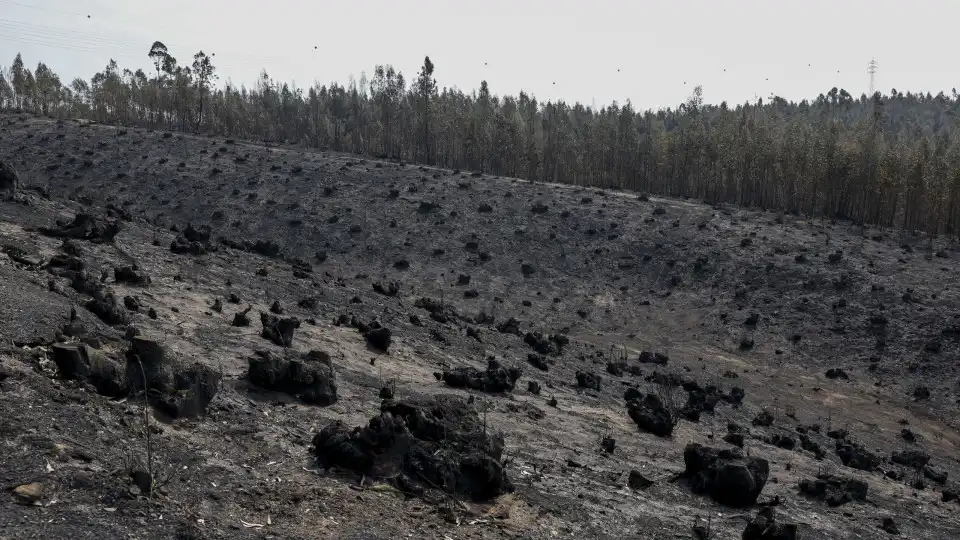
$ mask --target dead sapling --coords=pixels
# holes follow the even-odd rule
[[[925,483],[923,471],[924,469],[924,465],[918,464],[913,470],[913,478],[911,483],[911,487],[917,490],[923,490],[925,487]]]
[[[695,537],[699,540],[712,540],[714,536],[712,528],[712,515],[708,514],[706,520],[702,520],[699,515],[694,518],[694,524],[692,528]]]
[[[785,408],[785,415],[789,418],[794,419],[792,420],[797,420],[796,413],[796,409],[794,406],[790,405],[786,405]]]
[[[673,426],[678,423],[680,415],[680,410],[683,404],[681,392],[681,388],[672,384],[666,377],[661,377],[655,382],[656,393],[662,405],[669,413]]]
[[[134,356],[140,369],[143,382],[143,407],[142,412],[145,447],[145,456],[146,478],[143,478],[143,472],[131,462],[128,467],[130,474],[138,488],[149,498],[153,498],[158,488],[165,484],[169,477],[161,478],[156,462],[152,438],[152,427],[150,419],[149,395],[150,391],[145,371],[139,356]]]
[[[143,381],[143,427],[145,438],[146,465],[149,484],[148,497],[152,498],[155,485],[155,479],[153,463],[153,453],[151,433],[149,405],[149,389],[144,367],[139,357],[135,355],[141,374]]]

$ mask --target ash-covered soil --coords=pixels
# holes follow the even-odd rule
[[[8,115],[0,117],[0,160],[20,171],[17,190],[0,181],[0,538],[742,538],[954,538],[960,535],[956,365],[960,343],[956,245],[892,230],[626,193],[555,185],[245,142]]]

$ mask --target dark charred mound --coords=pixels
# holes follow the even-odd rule
[[[377,282],[372,285],[374,291],[380,294],[387,296],[395,296],[399,293],[400,289],[400,284],[396,282],[389,282],[387,283]]]
[[[284,260],[288,262],[293,270],[293,276],[302,279],[308,279],[313,272],[313,265],[302,259],[294,257],[288,257]]]
[[[817,460],[821,460],[826,457],[827,452],[821,445],[805,433],[801,433],[799,437],[800,445],[803,449],[813,453]]]
[[[449,386],[456,388],[467,388],[492,393],[499,393],[512,391],[515,387],[516,382],[520,377],[523,371],[519,368],[505,368],[496,360],[490,359],[486,370],[482,371],[472,367],[459,367],[452,370],[443,372],[442,377],[444,382]]]
[[[0,160],[0,192],[15,194],[20,186],[20,180],[19,175],[15,168],[10,164]]]
[[[38,267],[43,264],[43,260],[38,256],[18,246],[10,245],[5,245],[0,247],[0,251],[8,256],[11,260],[29,267]]]
[[[532,348],[538,353],[545,355],[555,356],[559,356],[562,352],[563,347],[569,343],[569,339],[565,336],[561,335],[553,335],[545,336],[538,332],[527,332],[524,337],[524,342]]]
[[[752,421],[753,426],[768,427],[773,425],[775,418],[773,414],[769,410],[764,409],[759,412],[756,417]]]
[[[426,201],[421,201],[418,208],[418,213],[425,214],[430,213],[440,208],[440,205],[437,203]]]
[[[936,484],[943,485],[947,482],[948,472],[929,465],[923,467],[923,476]]]
[[[279,245],[271,241],[257,240],[252,242],[245,239],[241,245],[244,250],[256,253],[271,258],[277,258],[281,256],[282,251]]]
[[[638,377],[643,375],[642,368],[638,365],[626,362],[612,361],[607,363],[606,369],[609,374],[619,377],[627,374]]]
[[[454,307],[434,299],[426,297],[423,297],[416,300],[414,304],[415,307],[426,310],[430,313],[430,318],[441,323],[447,323],[455,319],[459,318],[459,315]]]
[[[183,255],[205,255],[208,251],[208,247],[198,242],[191,242],[187,240],[182,236],[178,236],[171,242],[170,249],[172,253]]]
[[[930,459],[930,455],[922,451],[910,449],[906,450],[900,451],[894,451],[892,452],[890,461],[913,469],[921,469],[926,466]]]
[[[262,327],[261,337],[268,340],[281,347],[289,347],[292,345],[294,330],[300,327],[300,321],[296,317],[282,318],[261,312],[260,315]]]
[[[205,244],[209,243],[211,238],[211,230],[209,226],[203,225],[198,228],[194,227],[193,225],[188,223],[187,227],[184,229],[182,234],[185,239],[190,242],[197,242]]]
[[[520,327],[520,321],[512,317],[506,321],[499,324],[496,327],[499,332],[508,334],[521,335],[519,327]]]
[[[60,275],[71,275],[71,287],[80,294],[88,295],[92,298],[84,303],[85,308],[106,323],[112,325],[123,325],[129,322],[128,315],[121,302],[109,288],[101,284],[85,271],[67,271]]]
[[[643,490],[653,485],[654,481],[647,478],[641,473],[634,469],[629,472],[628,481],[628,487],[635,490]]]
[[[56,254],[50,258],[47,264],[47,268],[50,273],[58,276],[65,277],[72,275],[71,272],[78,272],[83,270],[86,266],[83,260],[78,256],[71,254]],[[69,240],[64,240],[65,246],[76,246],[72,242],[68,244]]]
[[[372,328],[363,335],[370,346],[375,349],[382,352],[387,352],[392,341],[392,333],[388,328],[380,326],[378,323],[377,328]]]
[[[717,403],[721,400],[716,392],[711,392],[697,389],[689,392],[686,404],[681,408],[680,413],[683,417],[691,421],[695,422],[699,421],[700,415],[705,412],[709,413],[713,413]]]
[[[577,384],[579,388],[591,389],[597,391],[601,391],[602,377],[592,373],[581,371],[577,371],[575,375],[576,376]]]
[[[176,254],[195,255],[202,255],[215,250],[215,246],[210,244],[211,230],[208,226],[202,226],[196,229],[192,224],[188,224],[181,234],[173,240],[170,247],[170,251]]]
[[[671,435],[677,421],[675,416],[662,402],[659,396],[650,393],[642,397],[632,394],[633,399],[628,400],[627,405],[629,415],[639,429],[661,437],[666,437]]]
[[[100,217],[81,212],[75,216],[74,221],[64,224],[58,222],[56,227],[44,227],[39,230],[47,236],[85,240],[95,243],[110,243],[120,231],[120,221],[113,218]]]
[[[306,296],[308,297],[301,298],[298,302],[298,306],[302,308],[310,310],[314,310],[318,308],[319,302],[318,297],[314,296]]]
[[[99,394],[115,398],[122,397],[128,394],[130,387],[123,370],[117,362],[109,358],[100,351],[83,344],[65,344],[57,343],[52,346],[52,357],[62,379],[84,381],[94,387]]]
[[[820,474],[815,480],[803,479],[799,485],[799,491],[806,496],[826,502],[829,507],[836,507],[854,501],[866,501],[868,485],[865,481],[826,474]]]
[[[862,445],[856,443],[842,438],[838,438],[835,445],[836,453],[844,465],[852,468],[869,472],[875,470],[877,466],[881,463],[881,458],[865,449]]]
[[[796,540],[798,536],[796,524],[781,523],[776,520],[774,508],[770,507],[765,507],[760,509],[755,517],[748,523],[741,536],[741,540]]]
[[[98,288],[92,298],[85,303],[84,307],[103,321],[111,325],[123,325],[129,322],[127,314],[122,308],[114,293],[104,288]]]
[[[184,255],[202,255],[206,253],[202,245],[198,243],[191,243],[181,236],[177,236],[170,244],[170,250],[172,253]]]
[[[893,518],[888,516],[883,518],[879,527],[882,530],[889,534],[899,536],[900,532],[899,528]]]
[[[151,277],[144,271],[135,264],[131,266],[125,266],[114,268],[114,278],[117,283],[124,283],[136,286],[147,287],[151,284]]]
[[[662,353],[655,353],[647,351],[644,351],[640,353],[638,360],[641,363],[648,363],[658,365],[665,365],[668,363],[669,359],[667,355]]]
[[[246,240],[237,240],[221,237],[218,241],[229,248],[238,250],[251,252],[259,254],[269,258],[282,258],[282,250],[279,245],[271,241],[258,240],[254,241]]]
[[[549,371],[549,364],[546,358],[542,355],[531,353],[528,356],[528,363],[540,370],[545,371]]]
[[[777,433],[770,436],[766,436],[760,437],[760,439],[776,447],[788,450],[794,450],[797,444],[797,440],[789,435]]]
[[[450,396],[438,396],[433,398],[417,398],[401,401],[384,401],[381,406],[381,414],[372,418],[366,427],[349,428],[340,421],[327,425],[313,438],[314,452],[322,467],[341,467],[369,477],[387,480],[404,492],[418,494],[431,490],[439,490],[478,501],[485,501],[513,491],[513,486],[505,471],[502,458],[504,443],[502,435],[491,434],[474,410],[463,400]]]
[[[737,449],[722,449],[705,447],[697,443],[691,443],[686,446],[684,453],[685,470],[683,475],[691,480],[691,488],[694,493],[709,495],[714,501],[728,506],[742,508],[754,505],[764,486],[769,475],[769,464],[764,458],[746,457]]]
[[[693,422],[698,422],[702,413],[714,413],[717,403],[726,402],[736,407],[742,403],[745,393],[740,387],[733,387],[729,393],[725,393],[713,384],[702,387],[695,381],[685,381],[681,384],[688,392],[688,397],[686,402],[679,412],[686,419]]]
[[[336,326],[348,326],[357,329],[364,337],[369,346],[375,350],[383,353],[387,353],[392,342],[392,334],[391,330],[383,326],[379,321],[375,319],[368,323],[362,321],[355,316],[351,315],[342,314],[333,321]]]
[[[736,408],[740,406],[745,398],[745,389],[738,387],[732,387],[729,393],[721,393],[720,398]]]
[[[684,379],[679,375],[672,373],[662,373],[658,371],[655,371],[643,377],[645,381],[654,383],[659,386],[670,388],[679,387],[683,385]]]
[[[724,435],[723,440],[730,444],[738,447],[743,448],[745,440],[744,434],[740,432],[731,431]]]
[[[132,222],[133,218],[132,214],[128,211],[112,203],[108,203],[105,207],[105,213],[107,217],[120,219],[120,220],[128,222]]]
[[[186,366],[168,357],[163,347],[156,341],[139,336],[133,338],[130,349],[126,352],[126,377],[132,389],[136,391],[145,391],[148,401],[158,410],[172,418],[191,417],[202,415],[218,391],[222,375],[201,363],[196,363]]]
[[[249,306],[242,311],[235,313],[231,325],[235,327],[246,327],[250,325],[251,321],[248,315],[248,313],[252,310],[252,306],[247,305]]]
[[[296,397],[305,403],[326,406],[337,402],[337,390],[334,373],[328,357],[327,362],[317,361],[306,362],[301,360],[280,358],[267,353],[258,353],[258,356],[249,359],[248,379],[251,383],[269,390],[286,393]]]

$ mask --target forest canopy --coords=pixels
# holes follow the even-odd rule
[[[389,65],[377,65],[370,78],[300,88],[273,80],[264,70],[251,88],[218,82],[214,54],[199,52],[186,64],[173,58],[162,42],[155,42],[145,55],[153,69],[122,70],[114,60],[88,80],[77,78],[67,83],[41,61],[31,71],[18,53],[9,69],[0,72],[0,109],[166,130],[180,130],[334,150],[548,182],[623,189],[849,220],[859,223],[954,235],[960,230],[960,137],[956,121],[960,100],[956,91],[934,95],[897,92],[856,97],[836,87],[810,100],[792,102],[776,96],[732,106],[705,104],[700,86],[677,108],[638,111],[628,102],[595,109],[578,103],[542,102],[527,94],[492,96],[485,80],[473,92],[438,87],[429,56],[411,80]]]

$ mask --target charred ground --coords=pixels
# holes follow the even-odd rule
[[[960,469],[957,457],[958,254],[952,244],[888,230],[626,193],[542,184],[337,154],[140,130],[4,115],[0,135],[0,159],[19,170],[20,188],[1,203],[0,392],[2,444],[0,483],[9,493],[0,507],[1,537],[389,538],[408,533],[440,538],[691,537],[709,516],[712,538],[738,538],[757,509],[717,505],[739,500],[691,468],[689,443],[744,451],[730,463],[766,459],[769,471],[758,502],[775,505],[777,522],[797,524],[801,538],[890,538],[888,517],[906,538],[948,538],[960,532],[952,486]],[[172,371],[152,381],[148,424],[137,385],[151,369],[128,360],[139,342],[159,344]],[[149,498],[129,472],[142,469],[148,431],[160,483]],[[83,366],[111,366],[100,379],[64,380],[64,358]],[[352,468],[341,458],[358,448],[376,459]],[[65,351],[57,342],[87,342],[86,360]],[[657,406],[668,410],[669,438],[652,434],[665,425]],[[439,484],[469,476],[473,487]],[[349,439],[353,426],[366,426],[362,439]],[[462,398],[448,415],[447,395]]]

